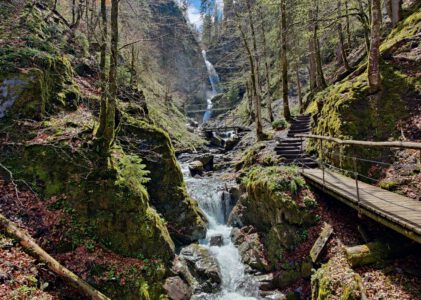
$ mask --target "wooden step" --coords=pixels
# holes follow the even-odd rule
[[[301,150],[301,144],[297,145],[292,144],[292,145],[287,144],[285,145],[279,145],[275,147],[276,152],[278,150]]]
[[[302,153],[301,149],[297,149],[293,150],[289,149],[278,149],[280,150],[276,150],[277,154],[279,155],[292,154],[298,155],[302,155]]]

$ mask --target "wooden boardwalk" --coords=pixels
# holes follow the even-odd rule
[[[417,201],[389,191],[358,181],[358,193],[357,193],[356,183],[355,179],[350,178],[327,169],[325,169],[325,175],[323,181],[323,171],[320,169],[303,169],[303,175],[309,182],[332,196],[357,210],[363,214],[421,244],[421,202]],[[358,201],[358,194],[359,192],[359,197],[360,201]]]

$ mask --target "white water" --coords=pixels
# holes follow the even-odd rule
[[[232,242],[230,238],[231,227],[226,225],[226,220],[228,215],[232,208],[230,204],[229,194],[225,193],[224,197],[220,197],[224,189],[224,182],[216,176],[195,178],[191,177],[188,168],[184,165],[183,172],[189,194],[198,201],[199,205],[206,215],[209,221],[209,225],[206,238],[200,243],[209,249],[211,254],[215,257],[220,267],[222,278],[222,291],[216,294],[204,294],[196,295],[191,299],[210,300],[253,300],[260,299],[258,285],[254,282],[252,277],[247,275],[238,250]],[[208,245],[210,238],[216,235],[223,235],[224,244],[221,247]]]
[[[207,60],[206,51],[202,49],[202,54],[206,65],[209,79],[211,86],[211,91],[207,91],[207,110],[204,115],[203,120],[203,122],[207,122],[210,118],[212,114],[211,110],[213,106],[212,99],[214,97],[219,93],[219,77],[212,63]]]

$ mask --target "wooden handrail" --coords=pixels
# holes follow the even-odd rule
[[[345,145],[354,145],[374,147],[380,147],[401,148],[414,149],[421,150],[421,143],[415,142],[392,141],[388,142],[361,141],[357,140],[344,140],[332,137],[323,136],[310,134],[296,134],[295,137],[304,138],[310,138],[329,141]]]

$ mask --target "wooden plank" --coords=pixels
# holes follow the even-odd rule
[[[333,232],[333,228],[328,223],[324,223],[324,224],[318,238],[310,251],[310,256],[314,264],[316,262],[319,256]]]
[[[319,169],[305,169],[302,174],[309,180],[316,183],[322,188],[334,197],[340,196],[340,200],[344,200],[356,209],[364,209],[370,217],[391,228],[421,243],[421,205],[416,201],[380,188],[358,181],[360,196],[360,202],[358,203],[357,193],[354,179],[345,176],[325,169],[325,183],[323,186],[323,171]]]

